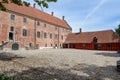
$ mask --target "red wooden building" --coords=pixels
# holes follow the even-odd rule
[[[115,51],[116,50],[120,50],[120,38],[114,31],[110,30],[99,31],[91,32],[81,32],[81,28],[79,33],[73,33],[69,34],[63,46],[63,48],[71,48],[80,49],[95,50],[111,50]]]

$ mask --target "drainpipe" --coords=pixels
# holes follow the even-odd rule
[[[16,38],[16,34],[14,30],[13,37],[13,41],[15,44]]]
[[[58,29],[58,48],[59,46],[59,37],[60,35],[59,30],[59,26]]]
[[[35,18],[34,25],[34,48],[36,48],[36,20]]]
[[[17,28],[14,32],[14,42],[18,41],[17,40],[17,35],[18,31]]]

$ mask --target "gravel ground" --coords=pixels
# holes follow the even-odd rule
[[[67,49],[43,49],[39,50],[28,50],[10,51],[11,50],[5,51],[0,51],[0,72],[11,76],[15,75],[16,76],[19,78],[23,77],[27,77],[33,80],[120,80],[120,72],[119,74],[116,70],[116,61],[119,60],[120,60],[120,54],[116,54],[118,53],[115,51],[99,51],[85,50]]]

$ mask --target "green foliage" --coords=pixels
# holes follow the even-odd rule
[[[116,33],[120,36],[120,25],[119,23],[118,28],[115,29]]]
[[[0,1],[0,10],[5,11],[6,11],[6,9],[2,3]]]
[[[2,74],[0,74],[0,80],[16,80],[15,77],[8,77]]]
[[[3,75],[5,74],[0,74],[0,80],[31,80],[27,78],[23,79],[18,79],[15,77],[10,77]]]
[[[3,4],[5,3],[9,4],[9,2],[12,3],[16,4],[20,6],[22,6],[24,3],[25,6],[29,6],[30,5],[30,1],[28,0],[29,1],[16,0],[2,0],[4,1],[0,2],[0,10],[6,11],[6,9]],[[38,6],[39,5],[41,7],[43,7],[48,8],[48,6],[49,8],[48,3],[53,2],[57,2],[57,0],[34,0],[35,4],[36,2]]]

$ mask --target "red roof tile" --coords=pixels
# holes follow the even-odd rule
[[[56,25],[69,29],[72,29],[66,22],[65,20],[62,20],[56,17],[44,12],[32,7],[20,6],[17,5],[12,3],[8,3],[10,4],[5,4],[6,8],[11,11],[23,14],[28,16],[42,20]]]
[[[99,31],[93,32],[88,32],[74,33],[69,34],[65,42],[66,43],[91,43],[92,42],[94,37],[98,38],[97,39],[97,43],[107,43],[116,42],[120,42],[120,38],[116,33],[111,30],[107,30],[103,31]]]

